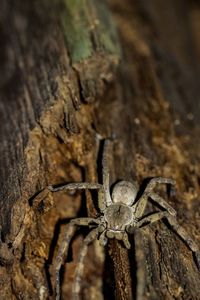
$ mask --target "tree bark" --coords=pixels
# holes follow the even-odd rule
[[[110,164],[112,183],[121,179],[138,182],[142,192],[144,180],[150,177],[172,177],[177,181],[176,193],[170,197],[160,185],[155,189],[176,209],[178,221],[200,246],[200,237],[198,231],[200,223],[199,193],[200,188],[199,145],[200,96],[199,75],[200,48],[198,41],[200,7],[198,1],[130,1],[109,0],[109,9],[104,1],[65,0],[61,1],[9,2],[2,0],[0,39],[3,45],[0,55],[2,74],[0,78],[0,135],[1,139],[0,158],[0,179],[1,189],[0,210],[1,222],[0,271],[1,299],[54,299],[54,274],[52,266],[67,223],[76,216],[98,216],[98,210],[94,202],[95,195],[88,193],[50,193],[44,188],[50,184],[85,181],[97,182],[100,178],[101,170],[100,162],[101,146],[100,138],[115,136]],[[103,251],[96,242],[89,247],[84,274],[81,284],[81,299],[199,299],[200,276],[191,253],[187,247],[165,223],[161,221],[137,232],[130,237],[132,249],[128,251],[117,241],[111,240]],[[71,249],[62,273],[62,299],[70,299],[74,271],[83,239],[88,230],[79,231],[73,240]],[[117,25],[119,40],[111,18],[113,17]],[[155,206],[149,204],[147,212],[157,210]]]

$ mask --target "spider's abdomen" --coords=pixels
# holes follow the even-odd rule
[[[127,205],[130,206],[133,204],[136,198],[138,190],[137,186],[135,182],[123,181],[119,181],[119,182],[115,184],[113,190],[112,195],[112,199],[114,203],[122,203]]]
[[[105,211],[104,217],[106,222],[107,222],[107,229],[119,231],[120,230],[124,230],[126,226],[127,225],[131,223],[133,215],[132,210],[130,207],[124,204],[120,203],[116,203],[109,206]]]

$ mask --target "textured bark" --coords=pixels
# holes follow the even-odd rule
[[[57,1],[12,2],[2,1],[0,39],[3,46],[0,55],[1,67],[0,88],[0,135],[1,139],[0,158],[0,177],[1,191],[0,208],[1,222],[0,273],[1,299],[42,299],[53,298],[54,277],[52,265],[67,222],[75,216],[98,215],[94,202],[95,196],[88,193],[50,193],[44,188],[49,184],[79,181],[97,181],[100,177],[100,146],[99,137],[115,136],[110,164],[112,183],[119,179],[136,180],[142,185],[144,179],[155,176],[172,177],[177,181],[176,194],[169,197],[163,187],[157,187],[157,191],[177,210],[179,222],[200,245],[199,227],[200,223],[199,195],[200,189],[199,144],[200,96],[199,75],[200,48],[199,44],[200,8],[198,1],[130,1],[109,0],[110,10],[117,25],[122,52],[121,62],[116,73],[120,50],[108,9],[102,1]],[[128,251],[119,243],[114,240],[110,241],[104,252],[96,242],[89,247],[82,284],[81,298],[88,299],[199,299],[200,276],[191,253],[186,246],[163,221],[135,233],[131,238],[132,249]],[[89,231],[81,229],[73,240],[66,269],[62,272],[62,299],[70,299],[73,276],[83,237]],[[149,211],[156,208],[149,204]]]
[[[81,196],[73,197],[60,194],[53,199],[45,190],[35,198],[38,193],[49,184],[61,183],[67,181],[78,181],[82,179],[95,143],[95,131],[92,125],[94,104],[86,104],[90,102],[96,102],[105,89],[106,85],[111,81],[119,60],[119,52],[114,25],[113,25],[106,4],[95,1],[40,1],[33,2],[15,1],[1,1],[1,41],[3,46],[1,50],[1,83],[0,100],[1,113],[0,135],[1,139],[0,158],[1,171],[0,178],[1,192],[0,207],[1,223],[1,237],[2,241],[0,249],[1,265],[1,299],[9,299],[13,297],[27,299],[46,299],[47,295],[52,295],[52,285],[50,281],[51,272],[50,268],[63,218],[75,217],[80,207]],[[90,164],[95,166],[95,161]]]

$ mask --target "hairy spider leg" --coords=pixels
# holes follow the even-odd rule
[[[48,186],[48,189],[52,192],[56,192],[64,190],[68,190],[79,189],[77,190],[85,189],[98,190],[98,206],[101,212],[103,212],[104,211],[106,207],[105,200],[105,195],[103,185],[98,183],[80,182],[78,183],[69,183],[58,187]]]
[[[168,211],[168,213],[172,215],[172,216],[176,216],[177,214],[176,210],[165,200],[160,196],[157,194],[153,192],[152,191],[149,195],[150,199],[154,201],[153,202],[157,203],[159,205]]]
[[[172,184],[174,185],[175,183],[176,182],[172,179],[168,178],[164,178],[158,177],[159,178],[155,178],[151,179],[146,188],[143,195],[141,197],[136,203],[137,204],[134,204],[136,208],[135,209],[135,215],[136,219],[140,219],[143,215],[146,207],[147,205],[148,199],[149,197],[155,202],[159,205],[167,210],[170,214],[175,215],[176,215],[176,211],[161,197],[155,193],[152,192],[152,190],[155,186],[157,183]]]
[[[176,183],[175,180],[171,179],[171,178],[155,177],[156,178],[152,178],[147,185],[145,189],[145,192],[148,193],[152,191],[156,185],[157,184],[169,184],[173,186]]]
[[[76,182],[78,183],[70,183],[64,184],[58,187],[48,186],[48,189],[53,192],[56,192],[64,190],[82,189],[101,189],[102,187],[102,185],[98,183],[81,182]]]
[[[55,290],[55,296],[56,300],[60,300],[60,293],[61,295],[60,286],[60,271],[63,260],[63,258],[68,251],[69,246],[71,239],[75,232],[74,224],[70,224],[70,222],[67,226],[67,233],[65,237],[63,239],[58,251],[57,256],[55,262],[55,285],[56,283]]]
[[[81,278],[83,274],[84,266],[84,260],[87,253],[88,247],[89,244],[96,239],[99,233],[99,229],[97,228],[95,228],[87,235],[83,242],[83,243],[79,256],[77,266],[75,272],[75,277],[73,287],[72,296],[72,300],[78,300],[79,298],[79,294],[81,286]]]
[[[106,208],[106,204],[105,195],[104,187],[102,186],[98,191],[98,207],[101,213],[102,213],[104,212]]]
[[[79,226],[79,225],[83,226],[87,226],[91,223],[99,223],[97,219],[89,218],[78,218],[70,221],[69,224],[67,224],[66,232],[58,251],[58,253],[55,262],[55,271],[56,287],[55,291],[56,295],[56,300],[60,300],[60,271],[64,256],[67,255],[69,247],[70,242],[74,234],[76,229],[75,226]]]
[[[146,226],[153,223],[158,221],[165,217],[166,217],[170,214],[166,211],[161,211],[163,212],[159,212],[153,213],[150,215],[144,217],[140,220],[138,221],[137,225],[138,229],[140,227]]]
[[[197,267],[200,271],[200,252],[197,244],[196,243],[185,230],[182,226],[179,225],[177,221],[175,216],[170,215],[167,211],[163,211],[163,212],[154,213],[140,220],[137,224],[138,227],[141,227],[142,225],[146,226],[162,219],[162,218],[166,218],[169,224],[176,233],[185,243],[188,247],[194,254],[195,258],[195,262],[197,266]]]
[[[103,212],[104,211],[106,206],[105,203],[105,197],[104,192],[103,185],[98,183],[80,182],[78,183],[71,183],[65,184],[61,186],[58,187],[48,186],[48,189],[53,192],[56,192],[64,190],[82,189],[94,189],[98,190],[98,206],[101,212]]]
[[[110,154],[111,152],[111,148],[112,144],[110,140],[108,138],[104,143],[103,156],[102,163],[103,183],[105,195],[106,206],[108,206],[112,204],[113,202],[111,198],[110,191],[110,180],[109,167],[109,162],[111,158]]]

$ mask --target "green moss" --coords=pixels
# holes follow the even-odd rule
[[[68,49],[73,63],[81,61],[91,56],[93,51],[93,50],[102,52],[115,54],[119,54],[119,48],[117,43],[116,32],[115,28],[111,19],[108,8],[103,1],[95,0],[62,0],[63,6],[61,15],[63,29]]]

